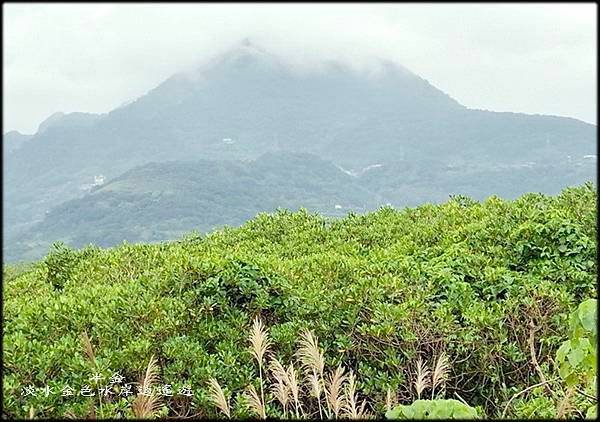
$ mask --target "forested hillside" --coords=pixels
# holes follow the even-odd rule
[[[366,212],[387,204],[397,207],[444,202],[452,195],[465,195],[479,201],[495,194],[510,200],[528,192],[559,193],[561,186],[575,186],[595,179],[595,160],[572,160],[559,163],[528,163],[516,165],[454,164],[434,160],[389,162],[365,167],[359,170],[348,170],[311,154],[278,152],[265,154],[254,160],[208,160],[153,163],[137,167],[97,187],[83,197],[66,202],[48,211],[43,220],[26,230],[16,231],[6,239],[4,262],[37,260],[47,253],[53,241],[61,241],[75,248],[93,244],[103,247],[114,246],[125,240],[131,242],[151,242],[172,240],[190,231],[206,232],[225,226],[239,226],[260,212],[273,212],[278,208],[297,210],[302,208],[328,216],[340,217],[350,212]]]
[[[58,245],[45,259],[24,267],[4,266],[4,349],[3,418],[47,417],[219,416],[346,416],[356,415],[393,416],[452,410],[453,417],[532,417],[583,416],[595,402],[596,322],[595,317],[596,279],[597,192],[592,183],[551,196],[530,193],[512,201],[494,196],[480,202],[458,195],[443,204],[397,210],[387,207],[365,214],[351,214],[339,220],[304,211],[261,214],[240,227],[185,237],[175,242],[74,250]],[[122,394],[127,384],[137,382],[155,392],[147,395]],[[91,397],[80,394],[85,385],[98,394]],[[60,395],[67,385],[76,391],[73,396]],[[454,400],[437,408],[440,399]],[[112,381],[112,396],[104,388]],[[163,394],[168,384],[174,394]],[[273,359],[283,363],[283,373]]]

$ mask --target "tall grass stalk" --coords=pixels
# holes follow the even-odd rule
[[[251,349],[252,353],[258,364],[259,368],[259,373],[261,397],[261,401],[264,407],[265,401],[263,375],[263,360],[265,355],[268,351],[270,345],[270,341],[268,337],[268,332],[259,317],[255,317],[250,335]]]

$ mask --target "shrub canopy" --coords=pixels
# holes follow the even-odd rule
[[[590,185],[567,189],[555,197],[529,193],[512,202],[491,197],[481,203],[456,196],[444,204],[397,210],[387,207],[372,213],[333,220],[303,211],[261,214],[238,229],[226,229],[203,236],[193,234],[173,243],[124,245],[107,250],[90,246],[78,251],[58,246],[42,261],[23,268],[4,267],[4,413],[11,417],[26,417],[32,405],[39,415],[61,417],[68,411],[85,416],[91,398],[77,394],[97,371],[106,379],[117,371],[129,381],[137,381],[152,355],[157,357],[163,381],[177,390],[189,384],[195,409],[206,417],[215,414],[207,395],[207,380],[213,376],[233,391],[244,388],[255,377],[252,357],[247,345],[248,328],[257,314],[267,323],[280,360],[289,361],[300,332],[308,328],[319,337],[328,365],[342,363],[356,372],[360,391],[378,402],[382,413],[387,388],[398,390],[407,403],[412,402],[409,367],[418,356],[431,357],[443,350],[451,359],[451,375],[447,385],[447,398],[455,393],[493,417],[509,397],[505,391],[524,388],[539,381],[529,359],[529,322],[537,327],[536,340],[546,356],[551,356],[565,339],[570,314],[583,299],[596,296],[596,189]],[[94,348],[96,367],[87,359],[80,339],[86,331]],[[21,395],[24,386],[51,387],[53,394]],[[60,391],[67,385],[77,390],[73,397],[62,397]]]

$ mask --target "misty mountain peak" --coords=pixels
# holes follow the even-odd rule
[[[249,38],[245,38],[237,44],[223,53],[217,56],[199,70],[204,73],[209,72],[235,72],[253,70],[251,69],[266,71],[278,68],[281,69],[283,64],[280,58],[253,42]]]
[[[64,112],[55,112],[39,124],[37,132],[39,134],[43,133],[45,131],[50,127],[55,124],[66,115],[65,114]]]
[[[89,113],[83,112],[73,112],[69,113],[59,112],[54,113],[40,124],[38,128],[37,134],[42,134],[51,128],[64,127],[83,127],[90,126],[100,118],[102,114]]]
[[[261,52],[263,53],[266,51],[257,44],[251,41],[251,40],[248,36],[240,41],[237,48],[240,49],[245,49],[249,51]]]

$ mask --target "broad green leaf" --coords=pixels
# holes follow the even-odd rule
[[[578,311],[578,315],[582,325],[584,329],[590,332],[595,335],[597,331],[597,301],[594,299],[589,299],[579,305]]]
[[[582,348],[575,348],[570,351],[567,357],[569,362],[573,367],[577,367],[579,364],[583,359],[585,355],[584,349],[583,351]]]
[[[560,362],[564,361],[571,348],[570,340],[566,340],[568,341],[563,342],[559,349],[557,350],[556,355],[556,359],[559,363]]]
[[[588,419],[596,419],[597,415],[597,405],[592,405],[594,406],[590,406],[587,410],[585,418]]]
[[[559,368],[559,374],[562,378],[566,380],[573,372],[573,368],[570,364],[569,362],[564,362]]]

